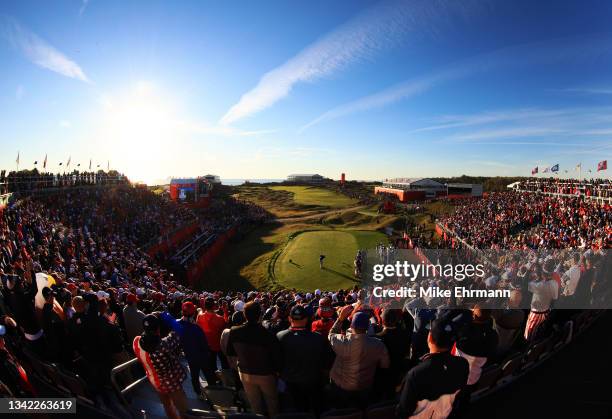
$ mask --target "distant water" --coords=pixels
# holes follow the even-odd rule
[[[245,183],[247,181],[251,183],[265,183],[282,182],[286,179],[221,179],[222,184],[227,185],[235,186],[236,185],[241,185]]]

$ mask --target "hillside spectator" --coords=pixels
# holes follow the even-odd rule
[[[227,323],[228,315],[226,302],[224,299],[223,311],[225,316],[221,316],[216,313],[218,306],[213,297],[207,297],[204,303],[204,311],[197,316],[197,324],[203,331],[206,337],[210,351],[209,352],[208,370],[216,371],[218,360],[224,369],[228,367],[227,362],[221,350],[220,345],[221,335]],[[211,384],[215,384],[219,381],[215,379]]]
[[[279,412],[279,404],[276,375],[280,369],[281,358],[279,341],[260,324],[262,309],[258,302],[250,301],[244,305],[244,312],[246,319],[246,324],[232,328],[228,339],[228,356],[237,356],[240,379],[243,384],[247,397],[252,408],[255,413],[264,414],[267,409],[268,416],[272,417]]]
[[[138,297],[135,294],[129,293],[126,299],[126,304],[123,310],[123,318],[128,342],[133,342],[135,337],[142,334],[143,330],[143,322],[145,314],[137,308]]]
[[[492,310],[491,315],[493,318],[493,326],[498,335],[497,358],[500,359],[509,353],[511,349],[515,347],[521,335],[522,328],[525,321],[525,312],[520,308],[522,295],[519,290],[514,290],[508,300],[506,308],[502,309]]]
[[[402,418],[446,418],[451,414],[457,394],[463,389],[467,382],[469,373],[469,364],[465,359],[451,355],[450,350],[453,345],[455,331],[451,322],[438,320],[433,322],[427,338],[429,353],[423,356],[420,363],[408,372],[404,381],[397,410],[398,416]]]
[[[179,361],[181,348],[179,338],[175,332],[171,332],[168,336],[161,338],[160,333],[160,321],[157,316],[150,314],[143,319],[143,334],[135,338],[133,344],[133,351],[143,366],[150,382],[158,394],[167,416],[172,419],[181,417],[187,410],[187,400],[182,385],[186,375],[184,370]]]
[[[483,368],[487,362],[495,357],[499,338],[493,327],[493,323],[490,310],[482,308],[477,304],[472,311],[472,320],[459,330],[458,338],[452,353],[467,360],[469,365],[469,374],[467,382],[467,389],[469,394],[469,388],[477,383],[480,378]]]
[[[399,321],[400,311],[395,309],[387,309],[383,311],[382,320],[383,330],[376,335],[384,344],[388,351],[390,362],[390,368],[381,371],[385,371],[381,376],[380,382],[382,387],[384,387],[383,393],[389,398],[393,398],[395,390],[406,370],[406,359],[409,354],[412,331],[405,329],[398,325]]]
[[[336,356],[330,374],[331,381],[330,392],[330,400],[333,405],[339,406],[363,406],[370,400],[375,374],[378,368],[389,368],[390,364],[388,351],[384,344],[376,338],[367,336],[366,333],[370,325],[370,315],[365,312],[358,312],[354,314],[351,323],[351,333],[341,334],[342,323],[348,318],[354,309],[350,304],[341,309],[338,318],[332,327],[328,337],[332,348]]]
[[[182,305],[182,315],[181,319],[177,321],[169,313],[163,313],[162,317],[165,323],[169,324],[171,328],[179,337],[182,349],[185,355],[190,372],[192,386],[194,391],[198,396],[202,396],[200,380],[200,371],[204,374],[206,380],[209,385],[213,385],[217,379],[215,373],[210,367],[210,350],[204,333],[196,323],[197,308],[191,301],[185,301]]]
[[[308,330],[307,325],[309,320],[307,310],[304,306],[296,305],[290,311],[291,327],[276,334],[280,344],[282,359],[282,367],[280,373],[280,377],[284,382],[296,408],[300,411],[313,411],[317,413],[320,411],[320,388],[322,371],[328,362],[329,354],[329,345],[325,337]]]
[[[525,339],[529,342],[541,337],[542,331],[546,328],[549,317],[552,304],[558,297],[559,286],[549,273],[537,271],[535,273],[535,279],[529,282],[528,289],[532,294],[531,305],[531,309],[527,321],[524,334]]]

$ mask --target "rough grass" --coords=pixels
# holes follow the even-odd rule
[[[290,240],[284,249],[282,249],[273,263],[274,276],[277,283],[283,287],[304,290],[312,290],[317,288],[327,290],[351,287],[359,280],[353,277],[354,269],[353,263],[357,250],[363,248],[374,248],[379,242],[387,242],[387,238],[384,234],[374,231],[337,230],[329,231],[320,230],[302,232]],[[322,253],[326,256],[323,269],[319,268],[319,257]]]
[[[357,205],[357,200],[348,197],[324,188],[307,186],[273,186],[268,189],[276,191],[284,191],[293,194],[293,200],[298,204],[309,206],[321,206],[329,208],[342,208]]]

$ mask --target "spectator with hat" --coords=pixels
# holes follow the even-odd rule
[[[344,321],[348,319],[354,308],[348,304],[341,309],[338,318],[332,327],[328,337],[332,348],[336,356],[330,374],[331,381],[330,388],[330,403],[336,407],[364,406],[369,400],[377,368],[389,368],[390,364],[389,355],[386,347],[380,340],[374,337],[369,337],[366,333],[370,325],[370,315],[366,312],[358,312],[354,314],[351,323],[350,333],[343,334],[341,328]]]
[[[326,338],[320,334],[314,333],[307,328],[309,318],[307,308],[298,304],[291,308],[289,318],[291,324],[290,328],[278,333],[277,338],[280,343],[282,362],[280,376],[287,386],[287,391],[291,397],[295,408],[299,411],[319,413],[319,393],[322,371],[328,363],[329,355],[329,345]]]
[[[421,362],[407,373],[401,392],[397,412],[398,417],[405,418],[446,418],[451,414],[456,396],[463,389],[467,382],[469,371],[469,365],[465,359],[451,355],[450,350],[454,344],[455,334],[452,322],[443,320],[433,320],[427,339],[429,352],[421,358]]]
[[[312,322],[311,328],[313,332],[319,333],[323,336],[327,336],[332,327],[334,323],[334,319],[333,319],[335,312],[332,306],[332,300],[328,297],[319,299],[319,306],[316,312],[318,319]]]
[[[155,314],[148,314],[143,320],[143,334],[135,338],[133,342],[133,351],[143,366],[150,382],[158,394],[167,416],[172,419],[181,417],[187,410],[187,399],[182,386],[186,374],[180,363],[180,357],[181,347],[178,335],[173,331],[163,339],[160,335],[160,320]]]
[[[135,294],[131,293],[126,296],[126,304],[123,310],[123,316],[126,334],[127,336],[128,342],[133,342],[134,338],[143,333],[143,322],[145,315],[142,311],[139,310],[137,306],[138,298]]]

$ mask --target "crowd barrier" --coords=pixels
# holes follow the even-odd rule
[[[198,260],[191,264],[187,271],[187,281],[190,286],[194,286],[201,279],[204,272],[208,267],[212,265],[231,238],[235,236],[237,230],[236,227],[232,227],[226,232],[218,236],[212,246],[205,251],[199,258]]]
[[[522,189],[513,189],[518,192],[542,194],[546,195],[564,197],[577,197],[577,196],[600,203],[612,203],[612,197],[602,197],[584,194],[577,195],[575,194],[566,194],[553,192],[543,191],[534,191]]]

